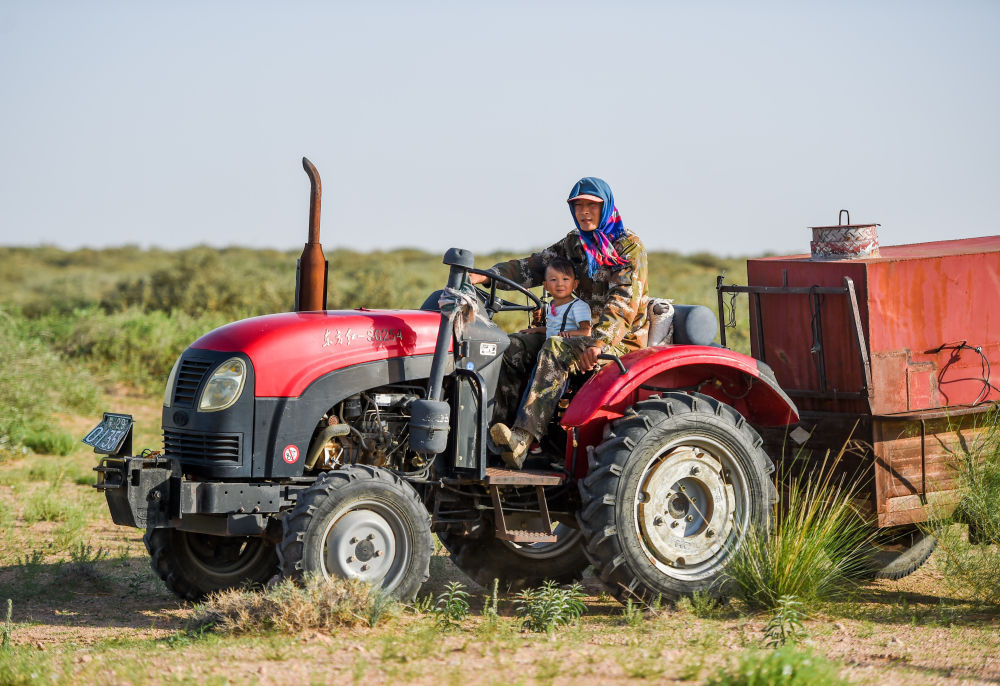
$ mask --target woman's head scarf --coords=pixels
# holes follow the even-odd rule
[[[592,277],[600,266],[621,266],[628,263],[620,257],[612,244],[624,235],[625,231],[609,185],[602,179],[595,177],[586,177],[579,180],[572,189],[567,200],[573,221],[577,228],[587,259],[587,274]],[[581,196],[593,196],[602,200],[602,212],[598,228],[593,231],[581,230],[575,215],[572,201]]]

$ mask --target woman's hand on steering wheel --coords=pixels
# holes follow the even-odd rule
[[[495,313],[507,311],[532,311],[543,306],[541,300],[528,289],[513,281],[496,273],[485,270],[469,269],[468,274],[470,282],[474,285],[483,284],[489,281],[490,285],[489,291],[477,287],[477,291],[484,302],[487,309]],[[525,295],[532,302],[529,304],[519,304],[504,299],[497,296],[496,291],[497,282],[507,285]]]

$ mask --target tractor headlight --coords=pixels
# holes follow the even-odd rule
[[[198,407],[199,411],[218,411],[229,407],[238,399],[242,391],[246,377],[246,365],[242,359],[235,357],[227,360],[215,369],[202,391]]]
[[[174,386],[181,359],[180,355],[175,362],[169,374],[166,384],[164,395],[164,401],[163,403],[164,407],[170,407],[171,403]]]

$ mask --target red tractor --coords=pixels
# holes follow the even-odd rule
[[[163,452],[131,455],[131,416],[109,414],[85,440],[103,454],[97,477],[116,524],[142,528],[154,570],[178,597],[195,600],[214,590],[262,584],[279,572],[294,579],[310,574],[366,579],[403,598],[412,598],[428,576],[435,532],[461,570],[484,585],[496,578],[508,589],[577,579],[589,564],[617,598],[673,599],[695,592],[721,593],[725,570],[745,538],[766,527],[776,495],[773,463],[757,428],[787,426],[798,421],[798,411],[766,363],[711,343],[718,328],[708,308],[677,308],[674,342],[634,351],[573,382],[539,454],[520,470],[506,470],[486,434],[507,336],[491,319],[498,312],[536,308],[535,295],[511,282],[500,285],[525,294],[530,304],[516,304],[496,296],[497,275],[475,269],[470,252],[448,250],[446,294],[461,291],[469,272],[491,275],[494,286],[459,307],[434,293],[420,310],[325,310],[325,261],[318,243],[319,178],[305,160],[313,185],[310,240],[300,262],[295,311],[236,321],[204,335],[183,352],[167,380],[162,416]]]

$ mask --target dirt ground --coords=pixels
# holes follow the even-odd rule
[[[450,580],[463,581],[473,595],[473,611],[459,629],[439,630],[430,614],[401,609],[374,627],[352,628],[329,635],[309,630],[299,634],[240,637],[198,636],[185,632],[194,607],[174,598],[150,570],[140,531],[114,526],[101,497],[89,484],[51,478],[60,465],[72,466],[82,480],[95,458],[84,449],[68,457],[24,455],[0,459],[0,626],[12,645],[0,650],[0,683],[232,683],[283,684],[328,683],[489,684],[577,684],[698,683],[745,650],[760,648],[767,616],[741,614],[737,603],[707,613],[684,607],[666,609],[630,622],[593,576],[584,576],[587,611],[579,623],[547,636],[520,632],[510,598],[501,598],[501,621],[491,626],[480,613],[483,591],[455,568],[442,550],[432,561],[432,577],[420,595],[437,595]],[[805,621],[805,647],[835,661],[851,682],[873,684],[1000,684],[1000,613],[951,595],[936,568],[935,555],[918,572],[898,582],[880,581],[861,589],[852,600],[818,606]],[[148,406],[136,415],[148,433],[137,436],[136,447],[154,439],[159,411]],[[69,514],[40,520],[30,512],[46,493],[54,499],[48,507],[67,506]],[[82,436],[95,420],[64,417],[66,428]],[[9,624],[3,622],[8,597],[13,605]]]
[[[187,639],[184,630],[193,612],[192,605],[176,601],[148,571],[140,536],[104,524],[91,532],[98,543],[126,542],[132,555],[98,563],[95,575],[53,563],[42,575],[51,581],[14,605],[13,641],[20,649],[54,657],[58,682],[89,683],[316,683],[361,683],[373,677],[393,683],[430,684],[546,684],[697,683],[741,650],[759,645],[766,617],[744,617],[724,608],[720,618],[702,619],[685,609],[666,610],[629,627],[619,604],[603,594],[599,579],[585,578],[588,611],[578,626],[550,636],[521,633],[506,601],[506,628],[484,633],[485,622],[475,611],[459,630],[440,632],[426,616],[403,612],[374,628],[354,628],[330,635],[315,632],[244,639]],[[905,580],[873,584],[854,602],[827,607],[806,621],[807,646],[845,665],[842,674],[858,684],[1000,684],[1000,617],[939,595],[940,583],[931,564]],[[448,580],[465,580],[475,595],[483,593],[442,556],[434,559],[433,576],[423,593],[439,593]],[[5,558],[0,565],[0,590],[17,583],[18,567]]]

